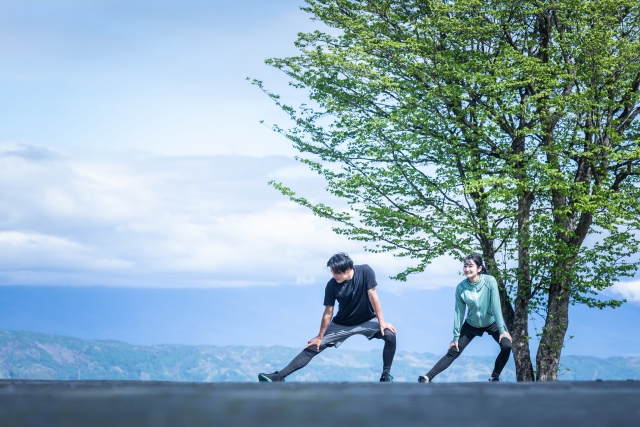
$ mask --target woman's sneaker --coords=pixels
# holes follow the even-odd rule
[[[262,382],[282,382],[286,381],[280,376],[278,371],[275,372],[270,374],[264,373],[260,373],[258,376],[259,381]]]
[[[391,374],[387,373],[382,373],[380,380],[380,382],[393,382],[393,378]]]
[[[421,383],[428,383],[430,382],[429,377],[425,375],[426,376],[419,376],[418,382]]]
[[[492,382],[499,382],[501,381],[499,377],[492,377],[487,381]]]

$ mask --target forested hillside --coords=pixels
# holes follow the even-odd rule
[[[0,330],[0,378],[45,379],[155,380],[204,382],[231,381],[256,381],[257,373],[276,370],[284,366],[300,349],[283,347],[201,346],[173,345],[138,346],[115,341],[84,340],[62,336],[32,332]],[[357,351],[329,349],[312,361],[308,367],[289,377],[287,381],[377,381],[380,375],[381,351]],[[563,358],[562,380],[589,380],[640,379],[640,358],[610,358],[604,359],[582,356],[567,356]],[[493,363],[493,357],[460,357],[451,368],[438,377],[436,381],[485,381],[489,378]],[[415,381],[418,375],[423,374],[434,364],[439,355],[423,353],[398,352],[392,371],[396,381]],[[504,381],[515,381],[514,368],[511,360],[503,374]]]

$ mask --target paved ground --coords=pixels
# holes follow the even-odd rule
[[[96,381],[38,381],[0,380],[0,427],[96,427],[267,426],[349,426],[387,426],[391,427],[420,426],[501,427],[554,426],[607,427],[640,426],[640,381],[614,382],[566,382],[527,384],[505,383],[412,384],[404,383],[385,384],[373,383],[294,383],[276,384],[254,383],[188,383]]]

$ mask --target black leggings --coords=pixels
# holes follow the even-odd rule
[[[509,358],[512,348],[511,340],[504,338],[499,342],[499,329],[495,323],[483,328],[477,328],[472,326],[465,321],[461,329],[461,334],[459,338],[458,345],[459,351],[456,351],[455,347],[451,347],[445,356],[440,359],[426,375],[430,381],[441,372],[448,368],[451,364],[462,352],[475,336],[482,336],[485,332],[489,333],[500,346],[500,352],[496,359],[491,378],[498,378],[507,362]]]
[[[284,368],[277,374],[282,378],[283,378],[304,367],[311,361],[311,359],[327,348],[327,345],[321,345],[319,351],[317,350],[315,345],[306,348],[300,353]],[[374,336],[374,338],[383,339],[385,343],[383,351],[383,373],[389,373],[391,368],[396,349],[396,334],[389,329],[385,329],[384,337],[381,332],[377,332]]]

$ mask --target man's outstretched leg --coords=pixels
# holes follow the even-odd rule
[[[384,340],[383,357],[383,371],[380,382],[391,382],[393,378],[390,374],[392,364],[396,349],[396,334],[389,329],[384,329],[385,335],[381,334],[379,322],[375,318],[363,324],[352,327],[348,327],[332,324],[327,329],[327,334],[324,338],[319,346],[315,345],[310,345],[301,352],[283,369],[269,374],[265,373],[261,373],[258,377],[260,381],[267,382],[278,382],[283,381],[286,377],[304,367],[317,355],[328,347],[339,347],[344,340],[354,335],[363,335],[371,339],[375,338]]]
[[[285,378],[291,374],[306,366],[311,360],[314,357],[324,350],[327,346],[323,344],[319,349],[314,345],[307,347],[301,352],[283,369],[270,374],[262,373],[258,375],[259,381],[266,382],[274,382],[285,381]]]
[[[393,378],[390,374],[392,364],[396,349],[396,334],[388,329],[384,329],[384,336],[379,330],[374,336],[374,338],[381,339],[385,342],[383,350],[383,371],[379,382],[391,382]]]

